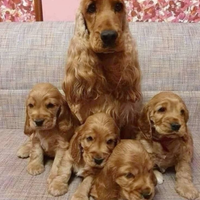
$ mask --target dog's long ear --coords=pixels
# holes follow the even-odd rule
[[[106,165],[101,171],[95,179],[92,188],[90,195],[95,198],[99,200],[116,200],[118,196],[117,194],[119,193],[119,189],[115,181],[115,175],[113,175],[113,170],[109,168],[107,164]]]
[[[151,139],[152,137],[152,132],[150,118],[150,112],[149,108],[150,109],[148,104],[146,104],[143,108],[139,118],[139,127],[142,133],[146,139]]]
[[[189,119],[189,112],[184,102],[184,114],[183,112],[184,115],[185,123],[187,123]]]
[[[90,192],[90,197],[91,195],[94,199],[98,199],[98,194],[97,190],[96,185],[93,185]]]
[[[58,127],[61,133],[64,134],[68,141],[69,141],[74,134],[75,130],[76,127],[80,125],[79,122],[79,121],[76,116],[72,113],[65,99],[64,100],[64,96],[61,96],[61,101],[59,109],[57,113],[57,119]]]
[[[72,138],[70,142],[70,146],[69,151],[72,157],[76,163],[79,163],[81,159],[82,152],[81,141],[81,134],[83,127],[83,125],[80,126],[76,129],[75,134]]]
[[[96,90],[97,79],[101,79],[100,84],[105,82],[102,77],[99,71],[101,70],[98,66],[98,59],[96,54],[92,50],[89,41],[89,35],[85,25],[84,19],[82,14],[79,9],[76,16],[75,32],[70,42],[67,55],[67,60],[65,72],[65,77],[62,86],[63,91],[64,91],[67,98],[67,101],[72,102],[77,102],[81,99],[96,98],[98,95],[98,87]],[[95,68],[92,66],[96,66]]]
[[[28,114],[28,106],[26,101],[26,114],[25,119],[26,117],[24,127],[24,134],[30,136],[33,132],[33,131],[30,126],[30,118]]]

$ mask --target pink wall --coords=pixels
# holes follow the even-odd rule
[[[42,0],[43,12],[43,20],[46,21],[74,21],[75,17],[76,9],[77,11],[80,1],[81,0]]]

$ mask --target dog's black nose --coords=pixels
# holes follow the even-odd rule
[[[43,119],[38,119],[34,121],[37,126],[42,126],[44,121]]]
[[[110,45],[114,44],[115,41],[118,35],[118,33],[116,31],[112,30],[105,30],[101,32],[101,38],[104,44],[109,46]]]
[[[177,123],[172,123],[171,125],[171,129],[174,131],[178,131],[180,129],[181,125]]]
[[[95,163],[98,165],[100,165],[103,161],[105,159],[99,158],[94,158]]]
[[[152,195],[152,193],[151,193],[150,189],[146,189],[142,191],[141,194],[142,195],[144,199],[150,199]]]

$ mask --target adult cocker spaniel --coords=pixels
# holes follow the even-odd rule
[[[146,200],[144,199],[152,200],[154,196],[155,192],[156,178],[153,172],[153,164],[151,160],[149,155],[143,147],[139,141],[133,140],[121,140],[121,142],[116,146],[108,160],[105,166],[102,170],[96,177],[92,186],[91,195],[97,200]]]
[[[104,166],[108,159],[112,151],[118,142],[119,138],[119,129],[116,125],[115,121],[108,115],[104,113],[97,113],[88,117],[84,124],[77,128],[75,135],[72,138],[70,142],[70,148],[65,154],[61,162],[57,175],[49,185],[49,193],[54,196],[58,196],[63,194],[67,192],[68,188],[68,182],[71,176],[73,170],[76,174],[76,175],[84,178],[83,182],[79,186],[79,187],[71,199],[76,200],[83,200],[88,199],[88,197],[94,175],[98,173]]]
[[[141,77],[135,41],[133,39],[129,30],[128,23],[126,17],[126,12],[125,5],[123,0],[82,0],[76,18],[75,32],[69,46],[64,82],[63,83],[63,89],[70,107],[82,123],[85,121],[88,116],[98,112],[104,112],[112,116],[121,127],[128,124],[133,124],[140,106],[141,95],[140,82]]]
[[[171,92],[161,92],[153,97],[143,108],[139,122],[140,127],[141,131],[139,137],[138,137],[145,148],[151,156],[155,165],[163,172],[170,167],[175,166],[176,174],[176,191],[182,196],[189,199],[194,199],[198,197],[199,193],[195,187],[192,182],[192,175],[191,164],[193,153],[193,143],[192,136],[187,127],[187,123],[189,116],[188,110],[185,104],[181,98],[177,95]]]
[[[74,133],[75,129],[79,124],[78,119],[72,115],[67,103],[62,95],[56,87],[51,84],[47,83],[39,83],[34,86],[30,92],[27,99],[26,104],[26,119],[24,129],[24,133],[30,137],[29,141],[19,149],[17,156],[24,157],[25,151],[30,158],[27,169],[28,173],[32,175],[38,175],[44,171],[44,167],[43,158],[45,154],[51,157],[55,157],[53,163],[51,171],[48,180],[52,179],[57,172],[61,159],[64,153],[69,146],[69,141]]]

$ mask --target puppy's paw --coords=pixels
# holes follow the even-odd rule
[[[199,197],[199,193],[197,189],[196,189],[192,183],[178,183],[180,184],[176,184],[176,189],[177,193],[183,197],[184,197],[190,200],[193,200]]]
[[[50,174],[47,180],[47,184],[50,185],[56,176],[56,174]]]
[[[30,148],[24,145],[23,145],[18,149],[17,154],[17,156],[20,158],[28,158],[30,153]]]
[[[158,184],[162,184],[164,182],[164,178],[162,173],[156,170],[154,170],[154,173],[156,177],[157,181]]]
[[[38,175],[42,173],[42,171],[43,173],[45,169],[44,165],[41,164],[29,163],[27,169],[28,173],[32,175]]]
[[[71,200],[89,200],[89,197],[76,193],[72,196]]]
[[[58,181],[54,179],[49,185],[48,188],[49,195],[50,194],[53,196],[60,196],[65,194],[66,192],[67,194],[68,188],[68,184]]]

